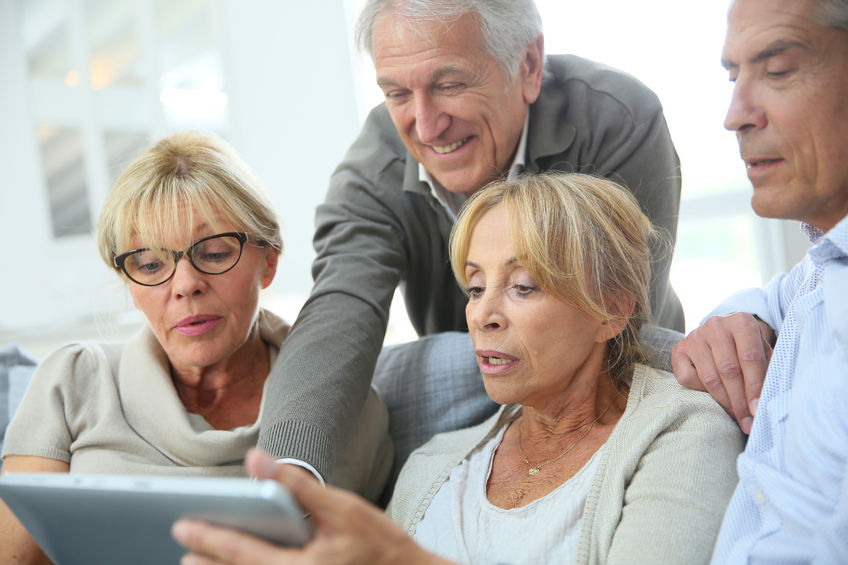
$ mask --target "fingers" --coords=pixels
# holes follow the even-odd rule
[[[276,480],[288,489],[303,511],[311,515],[316,524],[326,529],[332,529],[340,525],[345,532],[348,528],[344,527],[346,509],[356,510],[360,504],[367,505],[352,494],[332,487],[324,487],[306,470],[295,465],[278,464],[267,454],[257,449],[251,449],[246,456],[246,466],[249,474],[257,478]]]
[[[231,529],[218,527],[203,523],[187,520],[178,520],[172,528],[172,535],[177,542],[192,551],[181,560],[181,565],[207,565],[212,564],[251,565],[257,563],[270,564],[280,562],[292,562],[287,557],[286,553],[292,553],[254,537]]]
[[[749,321],[744,322],[748,325],[737,331],[735,337],[739,362],[744,382],[744,398],[748,412],[752,415],[756,413],[756,408],[773,349],[770,344],[773,339],[774,333],[764,322],[754,319],[756,326],[752,327]]]
[[[247,453],[245,457],[245,466],[249,475],[257,479],[274,479],[274,475],[279,466],[271,456],[262,450],[255,448],[251,448]]]
[[[744,433],[749,433],[770,358],[774,333],[768,325],[749,314],[739,313],[724,317],[713,317],[675,346],[672,352],[672,366],[678,381],[689,388],[708,391],[722,407],[735,417]]]
[[[713,345],[719,350],[728,348],[726,343],[722,345],[715,339],[709,339],[703,327],[693,331],[673,348],[672,361],[674,371],[678,381],[683,385],[694,390],[707,391],[729,413],[735,417],[727,391],[723,383],[722,377],[713,355]]]

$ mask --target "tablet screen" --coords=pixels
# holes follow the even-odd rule
[[[36,473],[11,473],[0,477],[0,497],[6,503],[53,562],[59,565],[113,563],[140,565],[178,563],[185,550],[172,539],[169,529],[178,518],[185,517],[239,529],[281,545],[301,546],[309,540],[312,529],[286,488],[273,481],[255,481],[245,478],[214,478]]]

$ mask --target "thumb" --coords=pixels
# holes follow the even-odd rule
[[[277,468],[281,466],[267,453],[255,448],[251,448],[248,452],[245,458],[245,466],[249,475],[257,479],[274,479]]]
[[[325,522],[333,516],[334,500],[340,495],[331,488],[325,488],[306,470],[295,465],[279,464],[268,454],[258,449],[253,448],[246,454],[245,463],[248,473],[257,479],[272,479],[286,487],[304,511],[312,515],[316,522]]]

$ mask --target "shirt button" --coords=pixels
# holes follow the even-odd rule
[[[756,488],[753,493],[753,497],[756,503],[760,505],[765,504],[767,501],[766,497],[763,493],[759,488]]]

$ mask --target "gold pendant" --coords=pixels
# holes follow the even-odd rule
[[[537,474],[541,470],[537,467],[533,467],[528,470],[528,475],[533,476]]]

